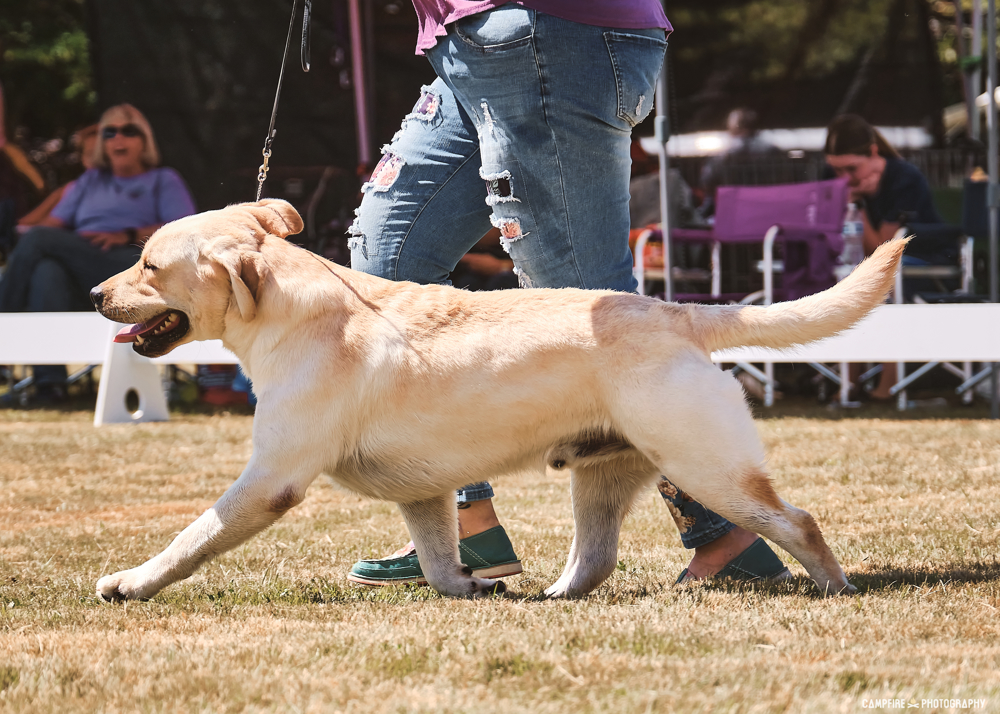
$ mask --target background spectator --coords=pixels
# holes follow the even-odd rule
[[[758,135],[756,111],[746,108],[738,108],[731,111],[727,118],[727,131],[729,135],[729,141],[724,151],[706,162],[701,171],[700,182],[704,197],[700,210],[701,215],[706,218],[714,215],[716,190],[720,185],[744,183],[742,181],[734,181],[729,175],[731,167],[736,164],[748,163],[776,155],[779,151],[775,146],[764,140]]]
[[[634,230],[660,223],[660,178],[658,168],[658,157],[649,155],[642,147],[638,139],[633,139],[631,148],[632,172],[629,187],[630,198],[629,203],[630,228]],[[706,223],[694,206],[692,190],[677,168],[670,168],[668,174],[669,224],[671,228],[703,227]]]
[[[846,114],[837,117],[830,123],[824,149],[826,161],[837,177],[846,178],[850,191],[850,200],[862,208],[863,245],[867,257],[881,244],[891,239],[904,221],[923,223],[942,223],[934,206],[928,182],[916,167],[902,159],[880,132],[858,115]],[[870,396],[878,400],[891,400],[890,388],[897,382],[896,363],[885,363],[878,384]],[[904,254],[903,265],[926,265],[932,263],[927,259]]]
[[[134,107],[125,103],[106,110],[101,118],[93,155],[94,165],[67,188],[52,212],[18,240],[0,284],[0,312],[40,312],[90,310],[89,288],[136,263],[146,238],[165,223],[195,212],[193,201],[181,177],[172,168],[158,168],[159,152],[147,119]],[[56,401],[65,396],[66,369],[60,366],[38,366],[34,368],[36,399]]]

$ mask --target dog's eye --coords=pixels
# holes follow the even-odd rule
[[[158,269],[159,268],[148,261],[144,261],[144,268],[153,272],[157,271]]]

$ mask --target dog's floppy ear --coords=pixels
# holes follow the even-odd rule
[[[255,316],[261,287],[267,272],[267,267],[260,253],[248,251],[231,251],[223,263],[226,267],[230,275],[233,294],[237,307],[243,320],[248,322],[253,320]]]
[[[242,319],[248,322],[254,319],[262,287],[268,272],[268,268],[262,255],[255,247],[235,242],[231,236],[221,236],[207,244],[203,255],[228,273],[230,280],[233,299]]]
[[[304,226],[302,219],[294,207],[286,201],[278,199],[265,199],[252,203],[246,203],[241,206],[248,209],[266,233],[283,238],[301,232]]]

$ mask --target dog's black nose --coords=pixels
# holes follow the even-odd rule
[[[104,295],[102,291],[99,286],[93,288],[90,292],[90,298],[96,309],[100,309],[103,303]]]

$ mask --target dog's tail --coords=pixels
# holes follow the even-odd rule
[[[845,279],[828,290],[796,300],[767,306],[699,306],[692,316],[692,327],[708,351],[744,346],[761,346],[779,349],[813,341],[836,334],[851,327],[883,301],[891,289],[908,239],[898,239],[884,243]]]

